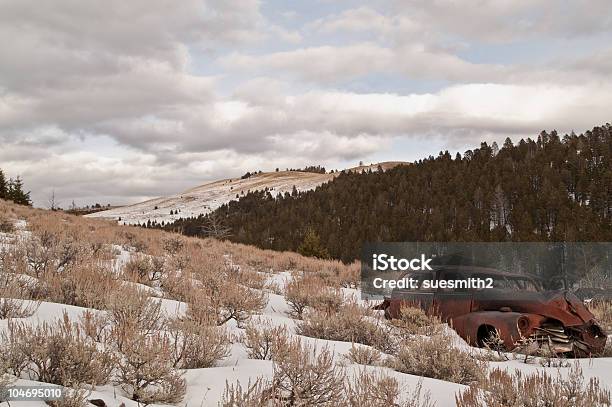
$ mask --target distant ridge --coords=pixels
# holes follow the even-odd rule
[[[299,191],[311,190],[335,178],[339,172],[321,174],[312,172],[297,171],[260,172],[244,179],[238,178],[231,178],[210,182],[187,190],[179,194],[156,198],[135,204],[119,207],[86,215],[87,217],[108,219],[127,224],[141,224],[149,221],[160,223],[171,223],[181,218],[193,217],[211,212],[222,205],[254,191],[270,190],[274,194],[291,193],[294,187]],[[392,161],[359,166],[345,170],[353,172],[376,171],[379,166],[385,171],[399,165],[408,163],[399,161]]]

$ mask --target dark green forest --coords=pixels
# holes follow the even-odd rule
[[[0,171],[0,199],[9,200],[14,202],[18,204],[31,206],[30,192],[25,192],[23,188],[23,182],[19,176],[14,179],[9,179],[7,180],[1,168]]]
[[[611,213],[612,209],[612,126],[607,124],[580,135],[572,134],[561,137],[555,131],[542,133],[534,140],[528,137],[515,144],[508,138],[501,147],[484,143],[478,148],[453,156],[446,151],[411,164],[399,166],[389,170],[360,173],[343,172],[332,181],[312,191],[273,196],[267,191],[253,192],[220,208],[208,216],[181,220],[165,227],[191,235],[202,235],[205,224],[213,218],[231,230],[230,240],[276,250],[296,250],[304,245],[306,237],[310,247],[314,238],[321,249],[316,251],[346,262],[359,257],[362,243],[368,241],[612,241]]]

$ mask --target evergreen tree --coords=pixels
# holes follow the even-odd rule
[[[316,232],[312,228],[308,228],[306,232],[303,240],[301,244],[298,248],[298,253],[299,253],[305,256],[321,258],[324,259],[329,258],[329,254],[326,248],[321,245],[320,238]]]
[[[7,196],[9,200],[11,200],[17,204],[31,206],[32,204],[30,196],[30,192],[24,192],[23,187],[23,183],[20,177],[18,175],[14,180],[12,179],[9,180],[7,191]]]
[[[4,174],[2,170],[0,168],[0,199],[7,199],[8,189],[8,187],[6,179]]]

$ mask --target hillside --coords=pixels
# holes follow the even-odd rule
[[[116,220],[126,224],[143,224],[149,221],[159,223],[171,223],[180,218],[192,217],[208,213],[226,203],[241,197],[253,191],[268,191],[275,195],[281,195],[292,192],[294,187],[299,191],[308,191],[334,179],[339,173],[320,173],[296,171],[280,171],[276,172],[260,173],[245,179],[238,178],[215,181],[193,188],[173,196],[156,198],[143,202],[86,215],[88,217]],[[376,170],[379,165],[385,170],[392,168],[402,162],[384,162],[384,163],[355,167],[348,171],[361,172],[371,169]]]
[[[348,265],[208,239],[199,239],[64,214],[21,207],[0,200],[0,398],[4,386],[20,385],[37,386],[48,384],[65,389],[72,396],[57,406],[87,407],[93,405],[135,407],[148,404],[161,404],[236,407],[270,405],[290,406],[290,397],[297,397],[301,405],[351,407],[395,405],[405,407],[455,407],[455,397],[474,398],[474,389],[487,385],[488,372],[500,369],[526,376],[530,384],[521,392],[507,376],[499,393],[528,397],[558,397],[557,392],[574,391],[587,401],[571,405],[592,406],[594,399],[609,404],[610,396],[598,391],[612,387],[609,357],[597,357],[573,361],[488,351],[470,347],[448,327],[422,313],[404,321],[387,321],[360,299],[358,264]],[[11,404],[45,407],[43,401]]]
[[[520,140],[515,146],[508,138],[501,149],[483,143],[480,147],[452,157],[448,152],[421,160],[413,165],[396,167],[388,171],[361,174],[345,173],[314,191],[301,192],[295,196],[276,196],[263,192],[251,192],[241,199],[222,206],[216,212],[232,231],[231,240],[274,250],[297,250],[310,228],[320,237],[321,244],[333,258],[350,261],[358,257],[363,243],[369,241],[612,241],[612,126],[606,125],[580,135],[571,134],[561,137],[555,132],[543,133],[535,140],[530,139]],[[188,234],[199,235],[206,218],[182,219],[174,225]]]

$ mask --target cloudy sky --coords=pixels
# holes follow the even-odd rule
[[[579,132],[612,120],[612,17],[609,0],[477,0],[381,1],[319,0],[301,1],[271,0],[0,0],[0,167],[11,176],[22,175],[38,206],[44,206],[53,189],[63,206],[96,202],[125,203],[177,192],[213,179],[234,177],[252,169],[270,170],[318,163],[333,169],[356,165],[357,161],[412,160],[446,149],[461,152],[484,141],[533,136],[543,129]]]

